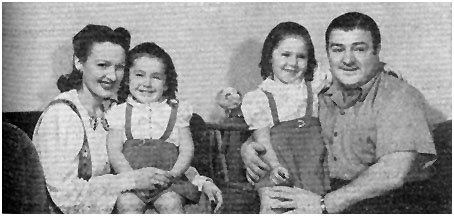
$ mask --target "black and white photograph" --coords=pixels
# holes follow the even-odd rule
[[[2,2],[2,213],[123,214],[445,214],[452,214],[452,1],[440,2]]]

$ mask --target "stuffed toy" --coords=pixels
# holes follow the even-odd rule
[[[226,119],[227,118],[241,118],[243,117],[240,106],[241,106],[242,100],[242,96],[240,92],[236,89],[232,87],[226,87],[219,90],[216,95],[215,100],[218,105],[225,110]]]

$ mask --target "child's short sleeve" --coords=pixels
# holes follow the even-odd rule
[[[247,93],[244,97],[241,109],[243,113],[244,118],[250,129],[252,130],[266,127],[272,127],[273,123],[271,113],[269,106],[268,100],[266,96],[260,89]]]
[[[179,104],[178,109],[177,120],[175,126],[178,127],[189,127],[190,120],[192,117],[193,112],[193,108],[191,104],[185,101],[180,101]]]
[[[105,117],[109,125],[109,129],[121,129],[123,130],[125,126],[125,107],[126,109],[125,103],[119,105],[115,105],[106,113]]]

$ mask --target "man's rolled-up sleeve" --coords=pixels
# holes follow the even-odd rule
[[[419,97],[415,96],[416,89],[408,88],[400,92],[396,92],[387,99],[383,106],[378,107],[377,124],[377,133],[376,156],[378,158],[391,153],[403,151],[412,151],[429,156],[423,166],[429,165],[435,161],[436,157],[436,151],[427,120],[426,120],[422,102]]]

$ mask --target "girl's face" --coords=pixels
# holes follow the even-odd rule
[[[163,92],[167,90],[165,69],[166,68],[162,61],[157,58],[147,56],[143,56],[138,58],[134,60],[132,65],[130,69],[129,80],[129,89],[132,96],[138,101],[142,103],[159,102],[163,100]]]
[[[303,75],[307,68],[308,62],[308,50],[305,42],[303,38],[299,36],[288,36],[281,40],[277,45],[272,53],[271,63],[274,77],[274,80],[278,80],[283,83],[287,84],[298,83],[303,79]]]
[[[101,43],[93,43],[90,53],[85,62],[81,62],[79,58],[75,57],[75,66],[83,75],[83,89],[89,91],[94,95],[105,99],[113,96],[119,90],[120,83],[123,78],[125,65],[125,51],[121,46],[110,42],[105,42]]]

